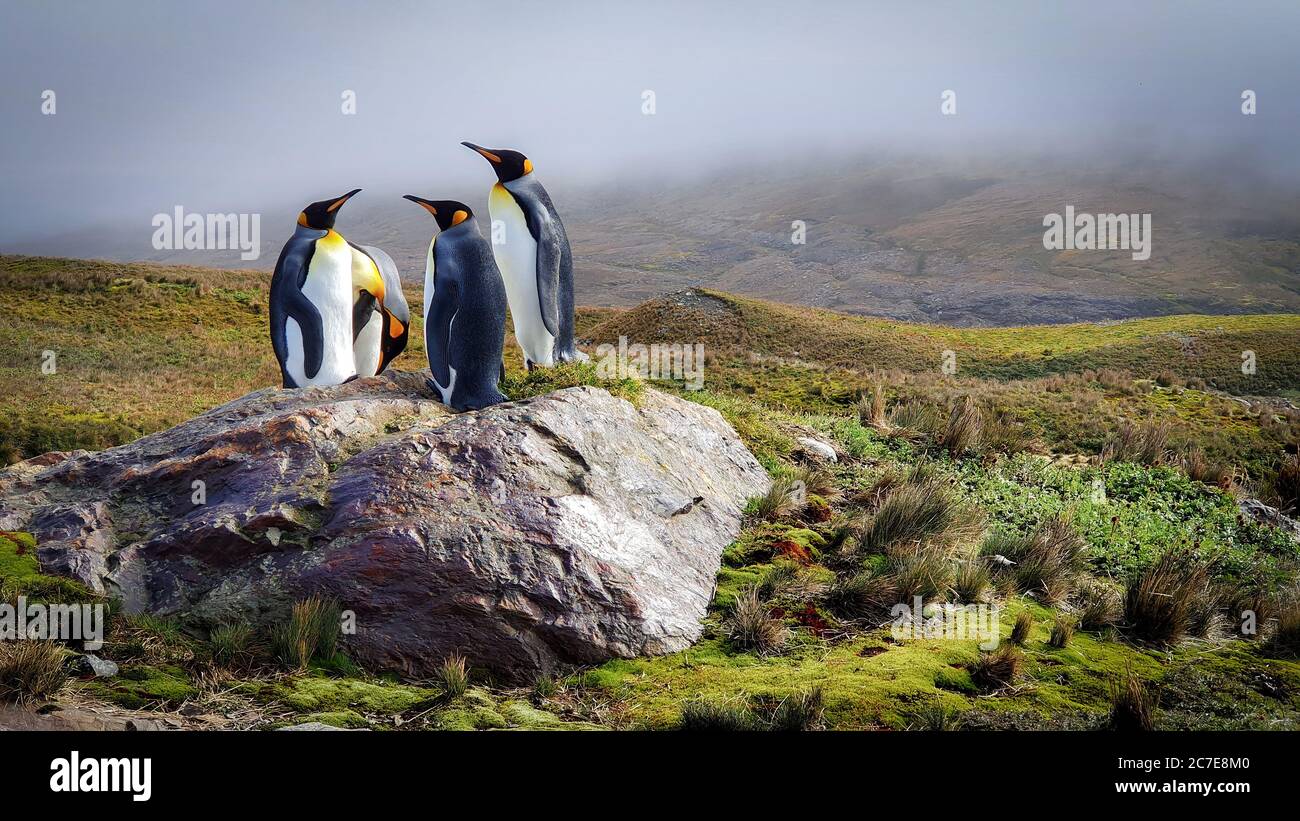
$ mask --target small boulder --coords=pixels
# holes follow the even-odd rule
[[[72,658],[69,664],[73,675],[95,678],[110,678],[118,675],[119,667],[115,662],[100,658],[92,654],[82,654]]]
[[[833,446],[821,440],[810,437],[799,437],[797,441],[807,454],[815,459],[834,463],[838,461],[838,456],[836,451]]]

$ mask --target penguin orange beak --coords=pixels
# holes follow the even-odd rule
[[[475,151],[487,159],[494,164],[499,164],[503,161],[500,156],[492,152],[487,149],[464,140],[461,144]]]
[[[389,312],[385,311],[387,315],[389,326],[388,332],[390,337],[394,339],[400,338],[406,331],[406,326],[396,316]]]
[[[326,208],[327,212],[335,212],[352,197],[358,193],[363,189],[354,189],[335,200]]]
[[[436,217],[437,213],[435,206],[429,201],[414,195],[403,195],[403,198],[413,202],[424,208],[430,213]]]

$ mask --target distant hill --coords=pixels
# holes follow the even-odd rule
[[[572,190],[546,177],[564,217],[574,248],[579,303],[628,307],[682,288],[698,287],[845,312],[962,326],[1077,322],[1189,313],[1234,314],[1300,312],[1300,196],[1253,185],[1231,186],[1193,174],[1135,169],[1098,171],[1061,167],[879,162],[868,159],[807,168],[753,167],[693,183]],[[158,252],[150,247],[148,226],[77,232],[6,250],[61,255],[270,269],[298,207],[251,203],[264,214],[262,257],[244,265],[233,252]],[[1154,249],[1149,260],[1135,262],[1127,251],[1049,251],[1042,248],[1043,217],[1071,205],[1085,213],[1151,213]],[[392,253],[407,278],[418,282],[432,225],[425,214],[394,197],[374,191],[372,198],[349,205],[338,226],[349,239],[380,245]],[[456,192],[484,214],[483,192]],[[806,244],[791,243],[793,221],[806,224]]]

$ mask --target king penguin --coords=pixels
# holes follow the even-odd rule
[[[373,376],[383,372],[390,362],[406,348],[410,322],[409,309],[405,299],[396,265],[387,253],[376,247],[348,243],[352,246],[354,283],[362,281],[377,274],[382,278],[385,297],[381,307],[373,295],[364,290],[358,291],[353,311],[354,355],[356,374],[361,377]]]
[[[428,248],[424,289],[424,333],[431,374],[430,386],[439,394],[443,403],[458,411],[481,409],[507,400],[497,387],[504,370],[502,359],[507,298],[506,289],[487,240],[483,236],[470,208],[457,201],[431,200],[405,194],[405,198],[425,208],[436,219],[440,232],[433,237]]]
[[[376,267],[354,266],[354,248],[333,229],[338,210],[361,189],[356,189],[337,198],[311,203],[299,214],[295,231],[284,247],[277,262],[270,290],[270,336],[286,388],[340,384],[356,377],[354,318],[356,303],[368,294],[382,309],[385,297],[384,280]]]
[[[589,359],[576,349],[574,341],[574,307],[572,257],[569,243],[562,223],[547,192],[535,176],[532,162],[520,152],[502,149],[487,149],[465,141],[465,146],[477,152],[491,163],[498,178],[489,195],[489,212],[494,224],[499,220],[504,228],[504,237],[493,236],[492,249],[505,281],[516,337],[530,370],[535,364],[550,368],[554,363]]]

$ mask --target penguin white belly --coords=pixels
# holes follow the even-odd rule
[[[376,309],[371,315],[367,323],[358,334],[354,343],[354,352],[355,372],[362,378],[377,375],[382,356],[381,348],[384,322],[383,314]]]
[[[286,369],[299,386],[341,384],[356,373],[352,335],[352,296],[351,277],[352,257],[350,248],[340,235],[331,233],[317,241],[302,290],[303,295],[316,306],[321,318],[323,344],[321,368],[313,378],[306,375],[301,328],[292,317],[286,318],[286,340],[288,347]]]
[[[493,220],[501,220],[505,229],[505,242],[499,243],[493,242],[492,249],[506,288],[516,339],[525,356],[533,363],[546,367],[553,366],[554,336],[547,329],[541,313],[536,274],[537,244],[529,231],[524,213],[505,188],[497,183],[492,189],[489,201],[490,214]]]
[[[426,259],[426,271],[423,294],[423,315],[426,326],[429,319],[430,309],[435,289],[436,267],[434,248],[436,241],[436,234],[429,246]]]

